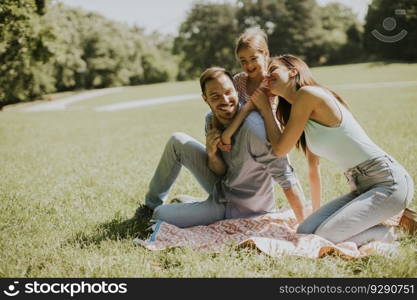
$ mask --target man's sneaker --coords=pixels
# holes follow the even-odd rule
[[[153,210],[147,206],[143,204],[142,203],[137,209],[134,216],[135,218],[143,222],[149,222],[152,217],[153,213]]]
[[[399,226],[409,233],[410,234],[416,234],[417,232],[417,212],[414,211],[410,209],[406,208],[404,211],[399,223]]]

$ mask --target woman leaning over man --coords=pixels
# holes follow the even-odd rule
[[[269,139],[275,154],[280,157],[285,155],[296,145],[304,150],[310,162],[318,165],[321,156],[337,164],[343,169],[351,188],[351,192],[333,200],[318,209],[299,225],[297,233],[316,234],[336,243],[352,241],[360,245],[373,240],[388,241],[396,239],[392,228],[380,225],[380,223],[401,212],[412,200],[414,191],[412,178],[400,164],[372,141],[356,120],[341,97],[334,92],[322,86],[314,80],[306,63],[299,58],[292,55],[283,55],[271,59],[268,70],[267,85],[270,93],[280,97],[276,115],[272,110],[267,96],[263,89],[258,89],[253,95],[250,100],[263,117]],[[224,136],[229,137],[234,133],[225,129]],[[285,127],[280,133],[279,122]],[[242,114],[248,114],[246,109]]]

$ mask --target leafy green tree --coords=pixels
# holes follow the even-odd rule
[[[374,0],[369,4],[366,20],[364,39],[365,49],[375,58],[381,59],[404,60],[413,61],[417,59],[417,52],[416,48],[417,42],[417,0],[399,0],[395,1],[385,0]],[[395,42],[387,42],[388,39],[382,38],[379,39],[375,37],[375,31],[388,37],[392,37],[398,34],[399,36],[404,29],[407,34]]]
[[[77,89],[84,87],[84,80],[83,75],[86,70],[86,62],[82,59],[83,51],[81,47],[81,40],[80,29],[83,16],[84,18],[83,10],[68,8],[60,4],[50,6],[44,17],[45,21],[54,33],[55,39],[51,45],[50,50],[53,54],[49,62],[54,71],[55,86],[58,91]]]
[[[54,68],[56,72],[58,89],[95,88],[166,81],[175,78],[176,69],[171,67],[176,62],[172,59],[164,65],[160,62],[169,52],[159,49],[156,41],[151,37],[146,36],[141,28],[128,26],[108,19],[98,14],[87,12],[81,9],[73,8],[58,4],[51,8],[46,16],[50,24],[54,24],[53,29],[57,37],[54,55]],[[158,42],[162,44],[162,37]]]
[[[30,100],[48,92],[86,88],[98,88],[125,85],[159,82],[176,79],[178,58],[171,54],[173,40],[157,34],[146,35],[141,28],[133,27],[110,20],[100,15],[46,0],[3,0],[0,9],[0,83],[0,107],[10,103]]]
[[[181,24],[178,37],[174,40],[174,53],[181,56],[179,67],[178,79],[194,78],[198,76],[205,68],[216,65],[224,67],[230,70],[235,70],[237,66],[234,54],[234,45],[237,34],[237,24],[235,18],[236,7],[228,3],[221,4],[197,2],[193,6],[187,16],[186,20]]]
[[[356,16],[351,8],[339,3],[330,3],[320,9],[321,15],[321,21],[324,31],[324,41],[322,47],[323,59],[325,63],[331,64],[361,60],[364,56],[362,41],[363,29]]]
[[[290,53],[300,56],[311,65],[326,63],[339,63],[357,60],[363,57],[362,39],[363,33],[362,27],[351,9],[341,4],[333,3],[320,7],[315,0],[237,0],[236,5],[196,2],[181,26],[179,35],[175,41],[174,50],[182,57],[179,74],[179,79],[196,77],[205,68],[212,65],[221,65],[233,71],[238,71],[236,60],[233,51],[237,37],[247,28],[257,26],[265,30],[268,35],[271,55]]]
[[[324,43],[324,33],[319,16],[320,14],[320,8],[315,0],[294,1],[280,0],[238,0],[239,11],[237,13],[237,18],[240,30],[241,31],[250,26],[259,26],[265,30],[269,36],[269,43],[270,51],[272,55],[287,53],[291,53],[301,57],[311,64],[318,63],[322,54],[320,46]]]
[[[44,12],[46,1],[35,0],[3,0],[0,9],[0,108],[5,105],[23,100],[32,99],[44,93],[49,92],[54,90],[54,81],[52,69],[44,64],[51,58],[50,43],[54,37],[50,34],[49,29],[42,21],[41,16]]]
[[[157,50],[158,58],[157,56],[158,61],[158,65],[165,70],[167,76],[169,81],[172,81],[177,79],[179,69],[180,57],[177,55],[173,55],[172,51],[174,47],[175,37],[171,35],[162,34],[158,32],[153,32],[148,38],[152,43],[153,47]]]

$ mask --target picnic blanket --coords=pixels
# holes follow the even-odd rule
[[[346,242],[335,244],[319,236],[312,234],[296,234],[297,222],[291,209],[282,209],[277,212],[252,218],[229,219],[216,222],[207,226],[198,226],[187,228],[180,228],[162,221],[157,221],[153,226],[153,234],[146,240],[135,238],[133,242],[150,250],[162,250],[174,247],[186,247],[206,252],[217,253],[224,251],[234,245],[241,247],[253,247],[273,257],[279,257],[283,255],[290,255],[311,258],[317,258],[334,253],[347,259],[358,258],[373,254],[389,256],[397,253],[398,242],[380,242],[374,241],[358,247],[354,242]],[[401,214],[386,221],[383,225],[398,226]]]

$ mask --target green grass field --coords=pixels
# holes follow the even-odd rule
[[[315,260],[291,257],[273,258],[251,249],[232,249],[220,254],[206,254],[188,249],[174,249],[158,252],[151,252],[133,244],[132,240],[136,235],[137,227],[127,220],[132,216],[138,204],[143,202],[146,189],[167,140],[174,131],[182,131],[204,142],[204,115],[208,108],[201,99],[113,112],[95,112],[94,107],[123,101],[200,92],[198,82],[188,82],[129,87],[118,93],[74,103],[68,111],[38,112],[26,112],[15,110],[0,111],[0,277],[322,277],[417,277],[417,237],[411,237],[401,241],[399,255],[392,258],[374,256],[348,261],[333,255]],[[340,93],[347,101],[356,117],[374,141],[403,164],[417,182],[417,100],[417,86],[375,88],[341,89]],[[317,68],[313,70],[318,80],[325,85],[389,81],[414,81],[417,77],[417,64],[359,64]],[[341,171],[328,161],[322,161],[324,203],[349,190]],[[185,169],[171,192],[177,194],[205,195],[191,175]],[[306,176],[306,161],[300,153],[292,151],[291,158],[307,197],[309,193]],[[288,206],[278,188],[277,207]],[[417,206],[416,196],[411,205],[415,210]]]

